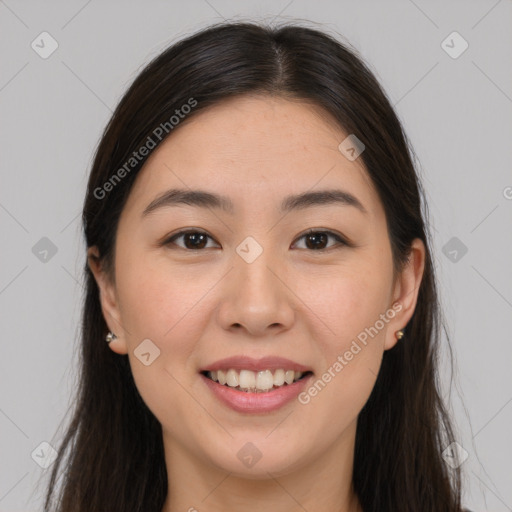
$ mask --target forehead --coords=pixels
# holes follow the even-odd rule
[[[357,196],[372,215],[381,213],[378,197],[361,160],[349,161],[338,149],[339,144],[348,136],[325,110],[308,102],[265,96],[244,96],[226,100],[204,110],[185,120],[152,154],[138,175],[129,198],[129,204],[138,203],[138,209],[142,211],[155,196],[171,188],[205,189],[224,195],[232,196],[235,209],[247,209],[251,203],[255,205],[270,202],[281,202],[282,197],[310,190],[340,188]]]

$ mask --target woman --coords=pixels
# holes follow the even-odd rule
[[[169,47],[141,72],[120,102],[103,135],[91,171],[82,217],[87,245],[86,290],[82,329],[82,364],[76,408],[53,469],[45,511],[252,511],[267,506],[272,510],[461,512],[460,465],[444,463],[443,452],[456,440],[438,389],[436,358],[441,320],[427,227],[421,208],[421,188],[402,127],[378,82],[356,53],[321,31],[290,25],[276,29],[245,23],[215,25]],[[56,502],[55,483],[60,473],[65,477]]]

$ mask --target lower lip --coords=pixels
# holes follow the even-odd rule
[[[275,411],[291,401],[300,394],[313,374],[311,374],[289,385],[284,385],[279,388],[266,392],[253,393],[237,390],[221,384],[210,379],[204,375],[200,374],[205,383],[217,398],[226,405],[237,412],[252,413],[263,413]]]

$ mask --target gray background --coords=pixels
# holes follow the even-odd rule
[[[81,236],[80,212],[93,151],[114,107],[143,64],[169,44],[212,22],[224,19],[285,20],[305,19],[348,39],[367,60],[391,98],[416,151],[429,204],[434,251],[444,309],[458,369],[451,386],[448,365],[443,365],[445,397],[450,400],[461,433],[457,441],[469,454],[462,466],[466,483],[465,504],[475,511],[512,511],[511,427],[512,421],[511,335],[512,301],[512,182],[510,145],[512,138],[512,4],[510,0],[434,1],[316,1],[296,0],[262,1],[207,0],[134,2],[96,1],[26,2],[0,1],[0,83],[1,153],[0,221],[2,237],[0,275],[1,346],[0,369],[0,511],[40,511],[48,471],[39,466],[49,454],[45,441],[55,446],[63,433],[57,430],[67,410],[76,380],[76,354],[85,249]],[[470,44],[458,58],[451,58],[441,43],[455,30]],[[34,41],[48,50],[50,42],[40,43],[42,31],[48,31],[58,44],[57,50],[45,60],[30,45]],[[461,40],[448,41],[452,52],[462,49]],[[58,251],[45,253],[49,243],[46,236]]]

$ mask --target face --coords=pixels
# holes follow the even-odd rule
[[[116,239],[115,284],[111,283],[91,260],[91,267],[100,286],[103,314],[116,339],[108,346],[118,354],[128,354],[134,378],[142,398],[162,425],[166,453],[253,479],[282,474],[317,463],[327,453],[337,453],[353,445],[357,417],[372,391],[384,351],[396,344],[395,331],[405,327],[414,310],[423,267],[424,248],[419,240],[414,242],[410,264],[395,278],[384,210],[360,159],[348,160],[337,147],[347,136],[324,112],[305,103],[261,96],[231,99],[198,114],[182,125],[153,153],[138,176],[120,218]],[[204,192],[225,198],[218,202],[207,196],[184,198],[184,194],[164,195],[173,189]],[[299,195],[329,191],[333,193],[303,198]]]

